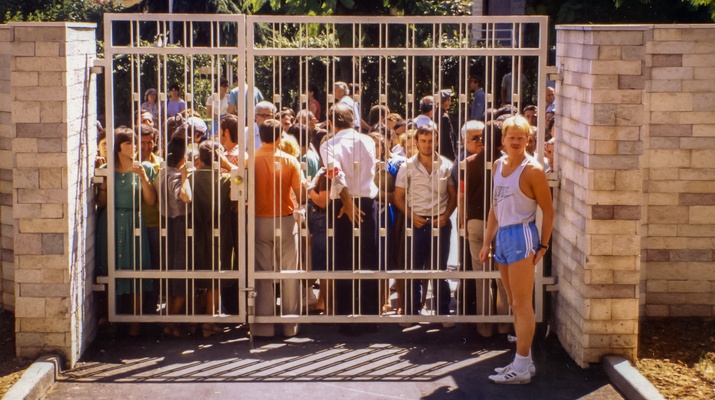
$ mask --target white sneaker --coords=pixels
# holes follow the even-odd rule
[[[489,380],[493,383],[500,384],[526,384],[530,383],[531,378],[528,370],[523,372],[518,372],[512,368],[510,363],[510,365],[506,367],[503,373],[489,376]]]
[[[533,378],[536,374],[535,363],[534,365],[533,361],[529,363],[528,370],[531,378]],[[508,366],[504,367],[498,367],[493,370],[498,374],[503,374],[507,369],[511,369],[512,366],[511,362]]]

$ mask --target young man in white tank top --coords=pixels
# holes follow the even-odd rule
[[[554,215],[551,196],[546,177],[541,165],[525,152],[531,129],[527,120],[519,115],[507,119],[503,125],[503,147],[506,155],[495,162],[494,175],[494,200],[489,213],[483,246],[480,252],[480,260],[485,263],[491,255],[491,244],[496,236],[496,247],[492,255],[498,263],[501,277],[507,293],[508,300],[514,314],[514,323],[517,339],[517,348],[514,361],[506,367],[494,369],[498,373],[488,377],[491,382],[502,384],[516,384],[529,383],[535,372],[530,350],[535,330],[535,318],[532,304],[534,280],[534,268],[546,252],[551,235]],[[537,206],[543,211],[542,231],[540,238],[534,222]]]

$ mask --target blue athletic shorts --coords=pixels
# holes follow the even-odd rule
[[[526,223],[511,225],[503,227],[499,227],[496,238],[496,249],[493,255],[494,259],[501,264],[508,265],[528,257],[531,252],[535,253],[539,247],[539,234],[534,221]]]

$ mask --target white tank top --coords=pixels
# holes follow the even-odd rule
[[[535,220],[537,203],[536,200],[528,197],[521,191],[519,183],[521,175],[525,167],[530,161],[533,158],[526,154],[526,157],[517,169],[506,178],[502,176],[502,170],[503,158],[498,160],[494,176],[494,210],[500,227],[530,222]]]

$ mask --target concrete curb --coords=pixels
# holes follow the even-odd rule
[[[19,380],[10,389],[3,398],[3,400],[31,400],[40,399],[45,395],[47,391],[54,383],[59,372],[62,362],[59,356],[53,355],[39,357],[24,373]]]
[[[664,398],[650,382],[644,377],[623,357],[614,355],[607,355],[602,358],[602,364],[605,371],[613,384],[630,400],[659,400]]]

